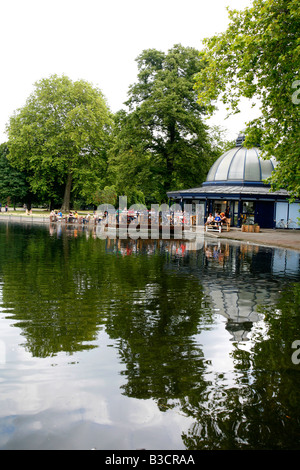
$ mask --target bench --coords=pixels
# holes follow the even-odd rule
[[[226,224],[209,224],[205,226],[205,231],[207,232],[211,230],[212,231],[217,231],[220,233],[223,231],[230,231],[230,229],[231,219],[227,219],[227,220]]]
[[[217,231],[221,233],[222,229],[222,226],[217,224],[210,224],[205,226],[205,230],[206,232],[211,231]]]

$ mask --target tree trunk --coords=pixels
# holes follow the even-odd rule
[[[68,175],[68,176],[65,188],[64,198],[61,210],[64,212],[68,212],[70,209],[70,200],[72,181],[72,175],[71,171]]]
[[[165,154],[167,173],[165,185],[165,190],[166,192],[170,190],[171,189],[173,173],[174,171],[174,145],[176,138],[176,131],[175,122],[171,122],[168,127],[168,138],[169,136],[167,149],[165,150]]]
[[[31,210],[32,204],[32,200],[31,196],[28,196],[26,202],[26,204],[27,210]]]

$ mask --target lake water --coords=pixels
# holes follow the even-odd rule
[[[176,240],[121,240],[99,239],[93,231],[14,223],[0,223],[0,449],[162,449],[166,450],[225,449],[300,449],[300,276],[299,253],[291,251],[209,239],[200,241],[196,250],[188,242]]]

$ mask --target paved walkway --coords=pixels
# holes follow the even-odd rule
[[[209,233],[204,236],[211,236],[220,238],[237,240],[244,241],[251,243],[263,245],[281,247],[295,250],[300,251],[300,230],[285,229],[263,229],[258,233],[246,232],[242,232],[241,229],[231,228],[230,232],[224,232],[216,234]]]

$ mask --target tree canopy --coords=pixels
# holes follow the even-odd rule
[[[97,204],[101,201],[115,201],[118,195],[126,195],[129,204],[140,203],[144,204],[159,203],[167,200],[167,191],[200,185],[205,178],[210,167],[226,145],[219,129],[211,129],[203,122],[207,113],[206,108],[197,102],[197,93],[194,88],[196,75],[204,67],[199,51],[193,48],[176,45],[166,53],[153,49],[143,51],[137,58],[138,71],[137,82],[130,86],[125,109],[112,115],[100,90],[84,80],[74,82],[67,77],[54,75],[35,83],[35,88],[24,106],[16,111],[9,121],[7,128],[9,151],[7,155],[10,166],[23,173],[35,200],[69,211],[70,200],[74,206]]]
[[[153,49],[143,51],[137,58],[138,71],[137,82],[129,88],[129,97],[127,102],[128,112],[122,111],[116,116],[115,141],[109,159],[111,175],[119,190],[131,193],[134,189],[136,199],[141,200],[143,194],[148,202],[165,200],[167,191],[201,184],[206,177],[209,168],[216,157],[216,153],[211,149],[208,127],[203,122],[205,107],[197,103],[197,95],[194,89],[195,75],[203,68],[198,51],[193,48],[176,45],[166,53]]]
[[[300,106],[298,96],[300,85],[300,12],[298,0],[253,0],[252,6],[242,11],[229,10],[230,24],[225,32],[204,40],[205,47],[202,59],[205,65],[198,73],[196,83],[200,105],[205,106],[213,113],[218,100],[226,104],[231,112],[238,112],[240,97],[258,100],[261,112],[260,117],[247,124],[245,146],[259,144],[267,157],[274,156],[279,164],[271,179],[273,189],[286,188],[293,197],[300,197],[300,160],[299,156],[300,118]]]
[[[84,198],[87,202],[91,202],[96,191],[105,175],[107,167],[107,148],[110,137],[112,118],[104,98],[100,90],[83,80],[73,82],[67,77],[54,75],[47,79],[43,79],[35,84],[35,90],[28,99],[24,107],[18,110],[11,118],[7,127],[9,154],[8,158],[12,166],[28,172],[30,185],[33,191],[41,197],[47,197],[51,199],[63,198],[62,210],[69,210],[71,191],[75,194]]]

